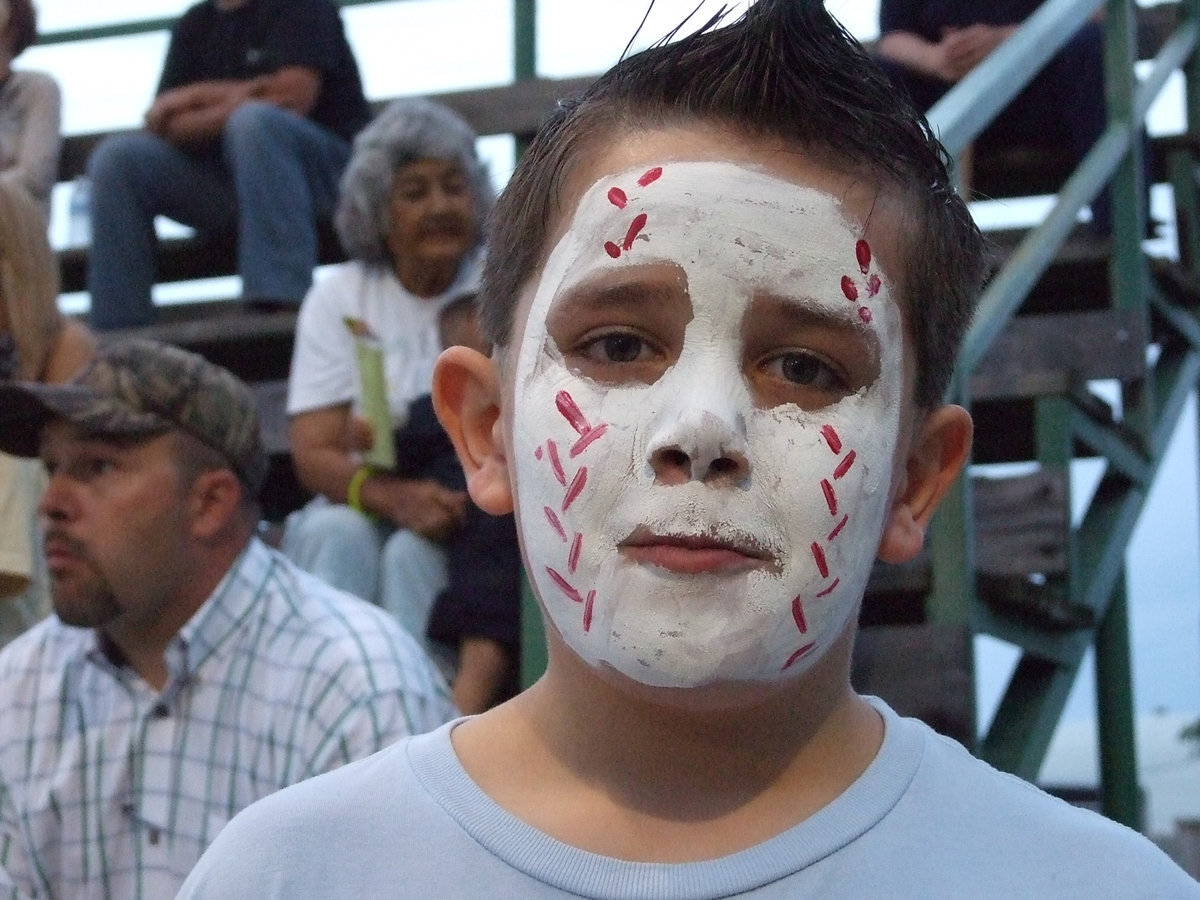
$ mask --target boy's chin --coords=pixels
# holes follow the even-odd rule
[[[800,674],[765,680],[740,680],[718,677],[700,683],[683,686],[660,686],[640,681],[627,675],[608,663],[591,663],[579,660],[593,674],[611,687],[641,702],[687,712],[726,712],[738,709],[747,709],[767,703],[794,688],[800,679]]]

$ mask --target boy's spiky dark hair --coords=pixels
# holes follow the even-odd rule
[[[945,153],[924,121],[853,37],[815,0],[758,0],[737,21],[724,26],[724,10],[694,33],[675,39],[674,33],[652,47],[621,61],[577,98],[560,103],[524,154],[494,210],[480,305],[481,324],[490,340],[500,347],[507,345],[520,292],[545,262],[549,229],[561,214],[560,195],[566,178],[581,161],[633,131],[696,125],[726,127],[745,139],[772,138],[826,166],[868,179],[877,190],[896,193],[906,214],[899,240],[903,261],[900,294],[918,360],[915,394],[918,403],[931,407],[942,400],[986,265],[984,241],[949,179]]]

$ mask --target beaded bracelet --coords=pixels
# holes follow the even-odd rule
[[[350,507],[364,514],[370,514],[362,506],[361,490],[365,482],[374,472],[371,466],[362,465],[355,471],[350,480],[347,489],[347,502]]]

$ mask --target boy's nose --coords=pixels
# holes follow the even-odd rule
[[[743,421],[740,415],[692,408],[670,417],[650,439],[647,449],[648,461],[654,472],[656,483],[671,485],[693,480],[711,483],[739,483],[751,474]]]

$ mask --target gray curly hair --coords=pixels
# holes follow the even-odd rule
[[[391,262],[385,239],[388,228],[388,200],[395,172],[404,165],[426,159],[452,159],[460,164],[468,180],[478,225],[477,245],[483,241],[483,225],[495,201],[495,194],[486,165],[477,157],[475,132],[457,113],[445,106],[425,98],[400,98],[389,103],[355,139],[351,158],[342,177],[339,202],[334,217],[334,225],[346,253],[352,258],[368,263],[382,264]]]

